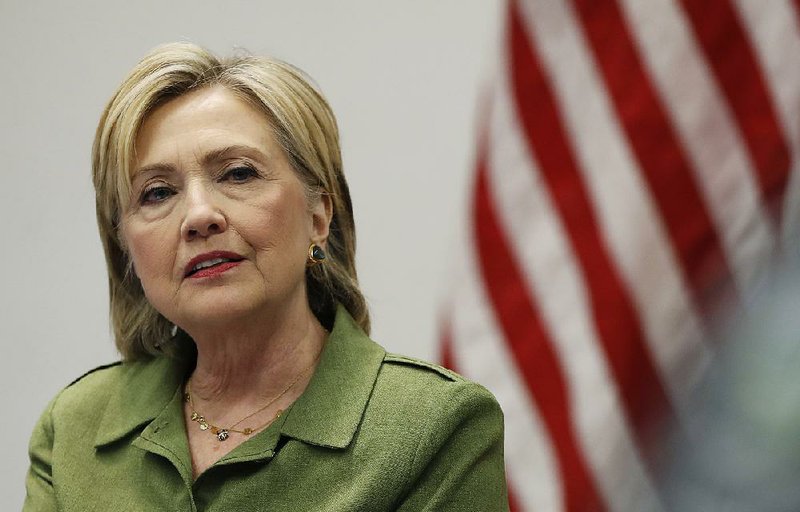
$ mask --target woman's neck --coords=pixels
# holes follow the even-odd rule
[[[326,338],[327,333],[307,306],[292,313],[273,315],[262,315],[258,320],[237,322],[233,325],[220,325],[189,332],[197,347],[197,363],[191,377],[191,392],[198,407],[202,406],[209,417],[230,416],[235,410],[244,411],[256,407],[285,390],[293,382],[303,389],[311,375]]]

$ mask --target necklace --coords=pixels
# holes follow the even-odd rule
[[[298,374],[289,385],[262,407],[242,418],[230,426],[225,428],[219,427],[208,421],[195,407],[191,390],[191,379],[187,382],[184,397],[185,402],[189,403],[191,410],[190,420],[198,423],[201,431],[209,431],[217,437],[218,441],[222,442],[226,440],[232,432],[248,436],[259,430],[268,426],[281,416],[283,410],[278,410],[274,417],[262,424],[254,427],[248,427],[240,429],[235,428],[240,424],[266,409],[282,397],[290,390],[292,389],[302,376],[308,372],[316,363],[320,356],[322,351],[320,352],[311,364]]]

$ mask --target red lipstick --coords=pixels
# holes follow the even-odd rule
[[[191,259],[186,265],[184,270],[186,278],[197,278],[208,277],[220,274],[238,265],[244,258],[239,254],[227,251],[214,251],[201,254]]]

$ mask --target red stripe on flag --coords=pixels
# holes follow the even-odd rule
[[[512,492],[511,488],[509,486],[508,492],[509,512],[524,512],[520,505],[518,500]]]
[[[698,40],[706,56],[706,61],[713,72],[733,112],[739,128],[756,168],[762,195],[777,224],[788,178],[789,162],[789,149],[778,122],[774,107],[769,97],[763,74],[737,14],[728,0],[682,0],[682,4],[691,22]]]
[[[479,264],[488,298],[504,338],[513,356],[534,406],[539,410],[550,440],[557,455],[560,479],[563,484],[564,500],[567,511],[604,510],[577,443],[569,398],[566,389],[566,381],[537,311],[498,220],[489,192],[485,143],[479,145],[477,179],[474,198],[473,219]],[[532,481],[521,485],[533,485]]]
[[[443,366],[454,371],[458,371],[455,365],[452,336],[452,330],[449,318],[443,325],[442,332],[440,338],[440,355],[439,360]]]
[[[614,0],[574,0],[578,14],[620,121],[664,222],[672,244],[698,306],[707,312],[734,293],[730,270],[716,231],[696,182],[692,169],[633,43],[630,32]]]
[[[510,31],[513,93],[521,123],[531,151],[538,162],[547,187],[565,227],[574,253],[578,259],[587,288],[592,314],[599,338],[629,421],[633,425],[640,451],[652,457],[662,419],[673,420],[672,409],[645,342],[637,313],[612,261],[601,235],[591,202],[572,152],[550,85],[544,75],[540,61],[530,45],[517,3],[512,1]]]

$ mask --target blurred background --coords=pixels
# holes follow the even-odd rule
[[[96,229],[90,171],[90,153],[95,127],[105,103],[129,70],[150,48],[167,41],[189,40],[224,55],[241,48],[256,54],[270,54],[299,66],[315,79],[338,115],[346,173],[354,202],[358,240],[357,268],[373,317],[373,334],[387,349],[428,359],[437,358],[437,320],[450,266],[448,252],[464,209],[472,159],[477,100],[495,42],[502,6],[495,2],[428,1],[378,2],[366,0],[323,1],[137,2],[79,0],[72,2],[1,0],[0,5],[0,190],[0,212],[6,232],[0,253],[0,399],[3,422],[16,433],[8,438],[0,458],[0,500],[3,510],[19,510],[23,499],[29,433],[45,405],[59,389],[95,366],[118,359],[108,331],[105,265]]]

